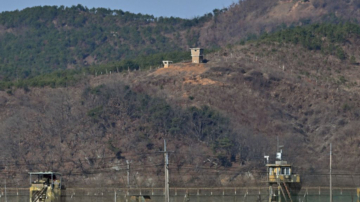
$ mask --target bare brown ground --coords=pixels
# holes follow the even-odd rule
[[[161,75],[172,76],[176,75],[180,73],[184,74],[188,76],[194,75],[198,75],[203,73],[209,69],[204,65],[206,64],[201,64],[183,63],[172,64],[169,68],[161,68],[150,74],[148,75],[151,76],[159,76]]]

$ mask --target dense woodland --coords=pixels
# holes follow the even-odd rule
[[[23,79],[63,69],[76,69],[80,67],[96,64],[101,64],[118,61],[144,55],[149,55],[162,52],[171,52],[183,50],[184,46],[181,41],[183,32],[194,26],[200,26],[213,18],[213,13],[189,20],[171,17],[167,18],[162,17],[156,18],[151,15],[135,14],[118,10],[113,10],[101,8],[91,9],[78,5],[71,7],[62,7],[50,6],[28,8],[21,11],[4,12],[0,14],[0,74],[3,80]],[[186,39],[190,42],[186,45],[191,46],[193,40],[189,33]]]

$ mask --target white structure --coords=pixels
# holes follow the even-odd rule
[[[203,49],[201,48],[190,48],[191,52],[192,59],[192,63],[203,63]]]
[[[168,68],[170,65],[171,64],[174,62],[170,61],[163,61],[164,67],[164,68]]]

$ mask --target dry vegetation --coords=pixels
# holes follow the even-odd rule
[[[168,149],[175,152],[170,155],[171,186],[245,186],[253,184],[262,185],[260,177],[264,177],[263,154],[275,154],[276,136],[280,138],[285,147],[285,158],[296,166],[298,172],[304,176],[306,185],[323,185],[327,178],[309,178],[313,174],[327,172],[329,143],[334,142],[334,171],[340,173],[358,173],[360,139],[357,135],[360,117],[359,94],[359,40],[355,36],[340,45],[346,56],[343,60],[324,52],[306,49],[299,45],[270,41],[257,41],[224,49],[206,56],[207,64],[196,65],[188,63],[174,64],[170,69],[156,69],[104,75],[95,77],[78,75],[80,81],[74,86],[63,88],[36,88],[12,89],[0,92],[0,134],[1,138],[0,171],[7,172],[13,187],[26,180],[26,171],[52,170],[64,172],[67,186],[126,186],[126,160],[131,160],[131,185],[143,187],[161,186],[163,182],[163,157],[161,153],[164,137],[169,141]],[[201,28],[193,28],[187,35],[200,36],[200,45],[213,45],[214,40],[221,45],[234,42],[250,33],[259,33],[276,29],[280,23],[291,24],[295,22],[301,24],[312,13],[311,19],[318,22],[324,14],[333,12],[334,4],[326,0],[314,0],[302,3],[298,1],[255,1],[244,1],[218,16]],[[347,17],[346,10],[357,5],[357,1],[338,1],[338,14]],[[354,181],[339,181],[338,185],[355,186]]]
[[[125,186],[125,160],[133,160],[131,181],[134,186],[161,186],[163,179],[163,156],[155,151],[161,150],[163,137],[169,140],[169,150],[175,151],[170,160],[173,186],[221,186],[262,184],[253,179],[263,175],[263,153],[274,154],[276,135],[280,137],[285,146],[285,158],[297,167],[297,171],[305,176],[318,172],[323,173],[328,165],[328,144],[334,142],[334,170],[339,173],[347,172],[354,173],[358,170],[360,138],[357,134],[360,115],[359,100],[358,65],[323,54],[319,51],[309,51],[299,46],[272,42],[260,43],[255,42],[241,46],[237,46],[208,55],[209,62],[200,66],[187,63],[175,64],[171,68],[89,77],[74,87],[52,89],[48,88],[32,88],[28,91],[18,90],[1,93],[1,140],[3,169],[21,173],[32,170],[57,170],[67,174],[67,183],[72,187],[86,182],[91,187],[97,182],[104,186]],[[354,55],[359,55],[357,50],[343,47]],[[14,183],[25,175],[13,175]],[[305,183],[314,183],[308,176]],[[315,182],[321,184],[321,179]]]
[[[254,34],[260,34],[266,32],[271,32],[279,29],[285,26],[297,26],[311,23],[320,22],[334,23],[343,20],[360,20],[360,11],[359,13],[360,4],[358,0],[340,0],[336,1],[332,0],[311,0],[307,1],[299,0],[286,1],[278,0],[244,0],[230,6],[227,11],[219,15],[215,15],[214,19],[203,26],[199,28],[193,28],[194,32],[199,33],[200,40],[198,45],[205,47],[212,45],[219,45],[224,46],[228,44],[232,44],[238,42],[242,39],[250,38]]]

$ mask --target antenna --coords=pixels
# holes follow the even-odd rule
[[[285,146],[283,145],[279,145],[279,136],[277,136],[277,152],[283,153],[282,152],[282,148]]]
[[[277,148],[276,159],[277,159],[281,161],[282,151],[282,147],[283,149],[284,145],[279,145],[279,136],[277,136]]]
[[[269,156],[268,155],[266,156],[263,157],[266,159],[266,164],[270,163],[269,162]]]

